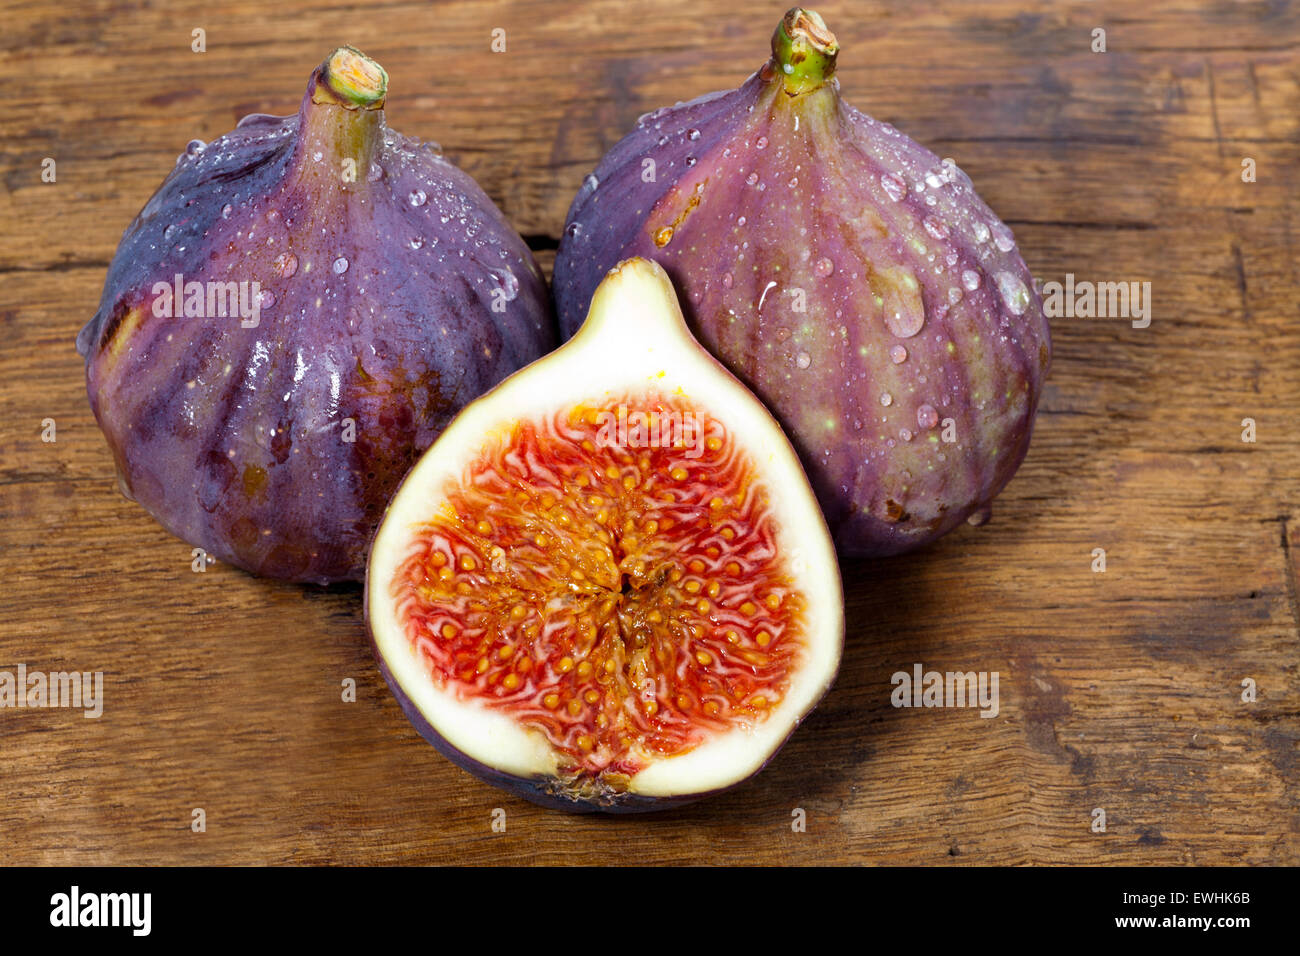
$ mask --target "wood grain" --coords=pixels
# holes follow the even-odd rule
[[[116,241],[191,137],[214,139],[245,113],[295,110],[309,71],[334,44],[350,41],[383,62],[392,77],[388,118],[400,131],[435,139],[484,186],[549,267],[568,204],[584,175],[645,110],[738,83],[762,61],[780,6],[687,3],[389,2],[29,3],[3,3],[0,73],[9,101],[0,122],[0,574],[0,668],[103,670],[107,689],[102,719],[64,710],[0,710],[0,863],[1238,863],[1300,863],[1300,699],[1297,553],[1300,549],[1300,279],[1295,238],[1300,160],[1300,13],[1289,3],[830,2],[820,8],[844,46],[839,75],[849,101],[957,161],[1011,226],[1036,276],[1152,283],[1153,322],[1144,330],[1119,320],[1058,319],[1053,365],[1030,455],[983,529],[964,528],[921,554],[845,566],[850,641],[838,685],[770,767],[742,789],[679,811],[634,819],[576,818],[536,809],[461,773],[417,738],[380,679],[363,638],[358,588],[306,589],[255,579],[225,566],[192,574],[188,549],[116,492],[111,459],[87,406],[74,334],[93,312]],[[890,674],[918,662],[933,668],[1000,672],[1001,714],[892,708]],[[507,29],[507,53],[489,52],[492,28]],[[57,159],[58,183],[40,182],[42,158]],[[207,29],[208,52],[190,53],[192,28]],[[1106,28],[1108,53],[1089,52],[1093,28]],[[1257,161],[1258,183],[1241,182],[1242,157]],[[1240,441],[1244,417],[1257,420],[1258,442]],[[193,808],[207,811],[207,833],[190,832]],[[807,833],[791,832],[793,809],[807,811]],[[344,678],[358,682],[356,703],[340,700]],[[1106,549],[1106,573],[1091,571],[1093,548]],[[1244,678],[1257,682],[1258,701],[1241,702]],[[506,833],[490,829],[495,807],[507,811]],[[45,418],[57,421],[57,442],[40,440]],[[1106,810],[1106,832],[1090,831],[1094,808]]]

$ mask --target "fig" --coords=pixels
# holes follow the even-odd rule
[[[652,258],[669,271],[696,338],[765,401],[789,434],[811,479],[843,556],[890,555],[923,546],[967,519],[982,524],[990,504],[1024,459],[1050,353],[1049,330],[1039,298],[1009,228],[978,198],[967,175],[891,127],[844,103],[834,73],[839,44],[818,14],[794,7],[774,32],[771,59],[739,88],[647,114],[603,159],[573,201],[556,260],[553,284],[563,337],[577,330],[588,297],[612,262],[633,255]]]
[[[296,117],[250,116],[209,145],[194,140],[124,235],[110,266],[99,309],[78,336],[91,405],[113,453],[122,488],[173,533],[213,556],[258,574],[319,583],[362,578],[367,548],[384,507],[403,474],[462,406],[555,345],[554,320],[543,280],[529,250],[485,193],[432,144],[400,136],[385,123],[386,72],[365,54],[344,46],[315,69]]]
[[[760,770],[829,687],[838,667],[843,641],[843,598],[831,537],[793,449],[763,405],[692,339],[664,270],[643,258],[621,263],[599,286],[582,330],[561,348],[517,373],[464,409],[413,468],[397,492],[375,537],[368,566],[365,601],[370,636],[383,674],[410,720],[439,751],[466,770],[542,805],[578,812],[659,810],[733,786]]]

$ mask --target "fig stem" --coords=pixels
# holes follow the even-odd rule
[[[313,102],[332,102],[349,109],[363,109],[370,110],[382,108],[386,96],[388,77],[386,71],[374,60],[352,47],[347,46],[336,49],[319,67],[313,91]]]
[[[773,62],[782,79],[786,93],[795,96],[814,91],[824,85],[833,76],[838,52],[838,42],[820,15],[813,11],[795,7],[787,12],[772,37]]]
[[[310,176],[315,169],[344,182],[363,182],[382,136],[383,114],[388,78],[386,71],[374,60],[352,47],[336,48],[313,72],[300,112],[300,126],[297,163],[300,175]]]

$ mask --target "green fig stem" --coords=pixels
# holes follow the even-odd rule
[[[820,15],[813,11],[795,7],[787,12],[772,37],[773,63],[783,82],[786,94],[796,96],[814,91],[824,85],[833,76],[838,52],[838,42]]]
[[[352,47],[346,46],[337,49],[320,65],[312,93],[314,102],[333,102],[348,109],[382,109],[386,95],[388,78],[386,71],[374,60]]]
[[[353,47],[336,48],[313,73],[300,113],[301,121],[299,151],[301,168],[319,152],[327,162],[332,175],[338,175],[346,160],[353,160],[352,172],[360,172],[356,179],[363,181],[382,136],[383,114],[388,78],[386,71],[375,61]]]

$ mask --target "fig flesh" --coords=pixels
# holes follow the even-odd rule
[[[296,117],[252,116],[207,146],[195,140],[125,234],[109,270],[99,310],[78,336],[92,408],[112,450],[123,490],[173,533],[213,556],[256,573],[300,581],[361,580],[368,545],[384,507],[403,474],[460,407],[554,346],[553,317],[543,280],[527,247],[472,178],[441,157],[435,146],[402,137],[384,123],[387,76],[379,65],[352,48],[339,48],[313,74]]]
[[[1050,355],[1049,329],[1037,293],[1010,231],[980,199],[965,174],[890,126],[866,116],[842,100],[833,72],[840,47],[817,13],[794,8],[773,35],[773,58],[738,89],[650,113],[606,155],[573,202],[556,261],[553,285],[563,335],[577,330],[587,299],[610,264],[631,255],[661,262],[674,281],[695,336],[772,409],[801,455],[842,555],[888,555],[923,546],[967,519],[978,523],[1023,460]]]
[[[690,337],[667,275],[651,261],[621,263],[598,288],[583,330],[561,348],[518,373],[464,409],[419,461],[398,490],[376,535],[367,572],[367,622],[382,671],[409,719],[434,746],[461,767],[537,803],[576,812],[657,810],[733,786],[759,770],[827,690],[836,673],[843,643],[843,602],[834,550],[825,523],[793,450],[765,408]]]

